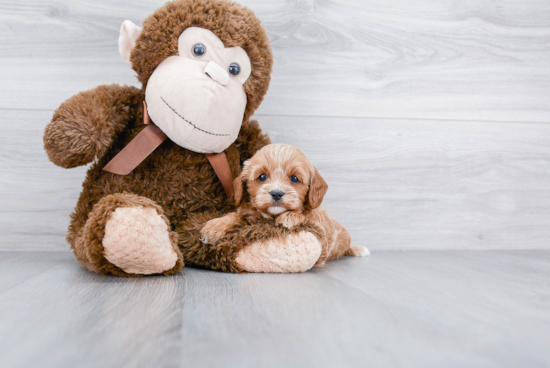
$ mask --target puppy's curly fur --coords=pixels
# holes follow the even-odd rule
[[[354,256],[364,256],[369,254],[367,248],[360,246],[350,246],[350,235],[345,228],[329,217],[328,212],[319,206],[329,186],[316,169],[300,150],[292,146],[284,144],[271,144],[262,148],[250,159],[246,161],[240,175],[234,182],[236,204],[240,205],[237,211],[207,222],[201,231],[201,239],[204,243],[216,244],[230,232],[259,219],[272,219],[276,225],[290,230],[309,223],[319,227],[322,250],[321,255],[316,264],[322,264],[329,260],[337,259],[345,255]]]

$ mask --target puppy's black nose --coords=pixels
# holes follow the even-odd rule
[[[270,193],[272,197],[275,201],[279,201],[284,195],[284,194],[285,193],[280,190],[274,190],[270,192]]]

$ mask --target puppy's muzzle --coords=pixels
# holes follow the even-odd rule
[[[271,196],[275,202],[278,202],[284,196],[284,192],[280,190],[274,190],[270,192]]]

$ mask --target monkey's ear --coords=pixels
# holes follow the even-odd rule
[[[122,24],[118,41],[119,51],[122,57],[127,63],[131,65],[130,59],[130,55],[133,48],[135,44],[135,42],[142,30],[142,29],[129,20],[125,20]]]
[[[234,196],[236,204],[236,205],[240,205],[242,202],[244,195],[245,178],[244,177],[243,172],[242,170],[238,177],[234,180],[233,184],[234,188]]]
[[[325,194],[328,189],[328,185],[326,182],[315,168],[315,173],[311,180],[306,200],[306,206],[310,209],[314,209],[320,206],[322,202],[323,198]]]

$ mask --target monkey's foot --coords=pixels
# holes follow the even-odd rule
[[[248,272],[288,273],[297,272],[303,272],[312,268],[321,255],[322,247],[315,235],[310,232],[304,231],[291,234],[285,237],[274,238],[255,242],[241,250],[236,257],[235,260],[239,267]]]
[[[105,227],[105,235],[103,239],[104,256],[107,260],[127,273],[148,275],[165,272],[175,267],[178,257],[174,249],[176,248],[175,239],[170,239],[170,232],[166,223],[154,208],[138,206],[136,207],[118,207],[112,214]]]

